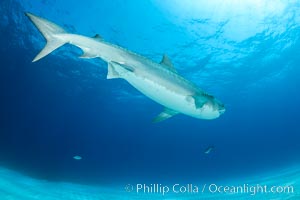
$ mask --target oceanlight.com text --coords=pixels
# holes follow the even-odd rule
[[[245,184],[239,185],[220,185],[212,183],[213,184],[205,184],[201,185],[191,184],[179,184],[177,183],[172,185],[156,184],[134,184],[136,185],[127,184],[125,187],[125,191],[129,192],[133,192],[139,194],[159,194],[163,195],[170,194],[197,194],[201,193],[220,194],[245,194],[250,195],[263,194],[267,194],[271,193],[276,194],[283,193],[290,194],[294,193],[294,188],[292,185],[272,186],[256,184],[256,185]]]
[[[258,184],[254,185],[245,184],[237,186],[229,186],[213,184],[209,184],[211,185],[204,185],[203,187],[203,191],[207,191],[211,193],[217,193],[236,194],[246,194],[255,195],[259,193],[261,194],[274,193],[285,193],[289,194],[294,193],[294,187],[290,185],[282,186],[274,186],[262,185]]]

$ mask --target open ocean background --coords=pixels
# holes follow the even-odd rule
[[[142,1],[128,0],[98,1],[94,0],[72,1],[45,0],[36,1],[2,0],[0,4],[0,95],[0,199],[141,199],[123,192],[126,184],[144,183],[149,184],[200,183],[235,183],[242,184],[250,182],[257,184],[262,181],[279,185],[290,184],[295,185],[294,194],[282,194],[278,199],[299,199],[300,161],[300,88],[300,2],[295,0],[226,0],[222,1],[188,0],[148,0]],[[154,124],[150,121],[163,110],[161,106],[144,96],[122,79],[106,80],[107,64],[99,59],[84,60],[77,57],[82,53],[76,47],[66,45],[38,62],[31,62],[45,44],[45,40],[23,13],[30,12],[59,24],[72,33],[93,36],[98,33],[107,41],[119,45],[160,63],[163,54],[167,54],[180,74],[224,102],[227,110],[220,118],[209,121],[179,115],[160,123]],[[172,199],[194,199],[205,196],[176,196]],[[164,197],[149,194],[142,197],[146,199],[159,199]],[[223,197],[205,193],[207,199],[223,199]],[[209,155],[204,154],[205,149],[211,145],[215,147]],[[239,197],[233,195],[232,198],[245,199],[250,195]],[[81,160],[72,159],[75,155],[82,156]],[[61,196],[57,188],[66,195]]]

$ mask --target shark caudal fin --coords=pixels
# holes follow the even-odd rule
[[[45,46],[39,54],[34,58],[32,62],[33,62],[37,61],[46,56],[56,49],[68,42],[64,41],[56,36],[59,34],[62,34],[67,32],[62,28],[55,24],[47,20],[34,15],[29,13],[25,13],[25,14],[33,23],[43,35],[47,41],[46,45]]]

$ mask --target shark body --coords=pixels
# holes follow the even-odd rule
[[[225,112],[224,106],[219,100],[208,94],[191,82],[179,75],[173,66],[169,58],[165,54],[160,64],[153,61],[126,49],[109,43],[105,41],[98,35],[92,38],[80,35],[67,33],[66,31],[57,25],[47,20],[29,13],[25,13],[43,35],[47,41],[43,50],[34,58],[33,62],[37,61],[49,54],[56,49],[67,43],[77,46],[83,51],[81,58],[100,58],[108,63],[108,68],[107,79],[122,78],[129,82],[135,88],[151,99],[164,106],[164,110],[152,121],[157,122],[162,121],[180,113],[193,117],[201,119],[215,119]]]

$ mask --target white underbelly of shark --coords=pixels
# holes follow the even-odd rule
[[[46,45],[42,51],[34,58],[33,62],[39,60],[66,43],[72,44],[82,49],[83,53],[82,58],[100,58],[108,62],[108,70],[107,79],[122,78],[129,82],[134,87],[148,97],[158,103],[164,106],[164,110],[152,121],[157,122],[162,121],[180,113],[193,117],[201,119],[215,119],[225,112],[225,107],[221,102],[178,74],[168,57],[164,55],[161,63],[156,63],[146,58],[115,45],[106,42],[98,35],[92,38],[74,34],[70,34],[57,25],[45,19],[41,18],[27,12],[26,14],[44,36],[47,41]]]

